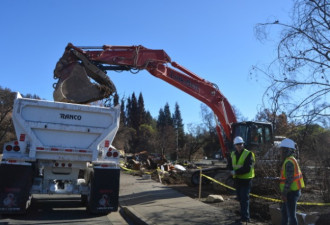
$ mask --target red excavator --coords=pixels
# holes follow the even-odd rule
[[[230,104],[224,95],[218,89],[217,85],[201,78],[172,60],[164,50],[159,50],[149,49],[142,46],[112,46],[106,45],[99,47],[79,47],[69,43],[67,46],[63,55],[58,62],[54,71],[54,78],[58,79],[54,93],[54,100],[57,101],[73,103],[87,103],[102,99],[107,98],[116,91],[115,86],[106,74],[106,71],[130,71],[135,73],[141,70],[146,70],[152,75],[161,79],[203,102],[211,108],[216,117],[216,128],[223,156],[227,158],[230,153],[229,149],[232,147],[232,141],[234,137],[241,136],[245,141],[246,147],[250,150],[254,150],[258,152],[267,152],[272,147],[274,142],[272,125],[270,123],[256,122],[237,122],[235,114]],[[198,183],[198,179],[192,177],[192,183]]]

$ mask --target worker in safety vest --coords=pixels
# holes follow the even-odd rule
[[[281,155],[283,162],[281,170],[280,185],[281,196],[283,203],[281,208],[282,218],[282,225],[287,225],[288,223],[291,225],[297,225],[296,210],[297,202],[301,194],[301,189],[305,187],[301,171],[297,161],[293,156],[295,152],[296,148],[296,144],[293,140],[286,138],[280,144]]]
[[[240,221],[245,223],[250,222],[249,203],[249,195],[251,188],[252,183],[252,179],[255,175],[254,172],[254,168],[255,158],[254,153],[244,148],[244,141],[242,137],[238,136],[234,138],[234,144],[236,151],[231,153],[231,160],[229,160],[228,166],[231,171],[231,174],[234,178],[237,197],[240,203],[241,213],[241,217]]]

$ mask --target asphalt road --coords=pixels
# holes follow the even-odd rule
[[[28,211],[25,215],[0,215],[0,225],[15,224],[15,225],[32,224],[36,225],[45,224],[55,224],[86,225],[96,225],[100,224],[115,225],[119,225],[132,224],[124,219],[119,211],[106,215],[93,215],[89,214],[83,206],[80,200],[80,196],[75,196],[57,195],[47,196],[39,195],[34,198],[31,206]]]

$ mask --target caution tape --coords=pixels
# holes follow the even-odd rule
[[[162,173],[163,171],[161,169],[157,168],[157,173],[162,180],[164,178],[164,174]]]
[[[251,193],[250,192],[250,196],[251,196],[262,199],[269,201],[280,203],[283,202],[282,200],[271,198],[266,197],[258,195]],[[302,205],[317,206],[330,206],[330,203],[323,203],[305,202],[297,202],[298,205]],[[227,188],[231,190],[236,190],[236,189],[218,181],[213,178],[210,177],[203,174],[200,175],[203,176],[212,181]]]
[[[213,178],[210,177],[203,174],[201,175],[203,176],[210,180],[223,186],[231,190],[234,190],[235,192],[236,189],[225,184],[218,181]]]
[[[120,166],[122,169],[127,171],[130,172],[142,173],[147,174],[151,174],[155,171],[149,172],[143,172],[139,170],[135,170],[129,169],[123,166]]]
[[[141,173],[148,174],[150,175],[156,171],[157,171],[157,172],[160,177],[160,178],[164,178],[164,175],[161,173],[163,172],[161,169],[157,168],[156,170],[149,172],[143,172],[139,170],[135,170],[129,169],[123,166],[119,166],[124,170],[132,173]]]
[[[123,166],[119,166],[124,170],[130,172],[140,172],[140,171],[129,169]]]
[[[273,202],[279,203],[283,202],[282,200],[278,199],[271,198],[258,195],[251,193],[250,192],[250,196],[262,199]],[[228,189],[235,191],[236,189],[223,183],[222,183],[215,179],[203,174],[200,175],[203,176],[208,179],[218,184],[227,188]],[[323,203],[305,202],[297,202],[298,205],[302,205],[317,206],[330,206],[330,203]],[[123,166],[119,166],[123,169],[129,172],[141,172],[141,171],[129,169]],[[150,172],[143,172],[146,174],[152,174],[154,171]],[[157,167],[157,172],[161,172],[163,171],[158,168]],[[163,178],[162,174],[161,177]]]

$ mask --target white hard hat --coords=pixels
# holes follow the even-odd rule
[[[234,138],[234,145],[239,144],[245,143],[244,142],[244,141],[242,137],[238,136]]]
[[[296,143],[292,140],[287,138],[283,140],[282,140],[279,146],[279,147],[283,147],[292,149],[296,150],[296,145],[295,147]]]

